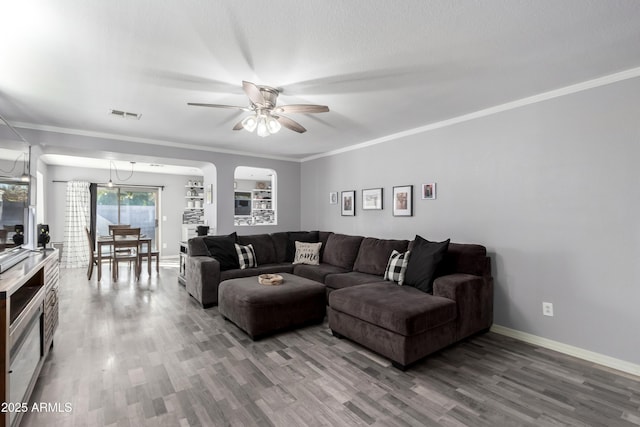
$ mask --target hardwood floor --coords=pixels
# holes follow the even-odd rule
[[[23,419],[22,426],[317,426],[368,425],[391,426],[505,426],[576,425],[617,426],[640,425],[640,378],[491,333],[470,339],[434,355],[405,372],[398,371],[385,360],[352,343],[332,337],[325,323],[253,342],[237,328],[220,317],[216,308],[202,310],[177,282],[177,268],[161,267],[160,274],[134,282],[123,268],[119,281],[113,284],[105,273],[102,283],[87,281],[84,269],[61,270],[60,299],[60,323],[51,352],[32,397],[32,402],[60,403],[61,412],[29,412]],[[65,403],[71,403],[71,412],[64,412]]]

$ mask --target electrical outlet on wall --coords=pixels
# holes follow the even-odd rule
[[[162,248],[165,249],[167,248],[167,243],[162,243]]]
[[[543,302],[542,305],[543,315],[548,316],[554,316],[553,311],[553,304],[549,302]]]

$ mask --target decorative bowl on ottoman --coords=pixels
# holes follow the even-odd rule
[[[283,280],[283,279],[282,275],[276,274],[262,274],[258,276],[258,282],[262,285],[278,285],[282,284]]]

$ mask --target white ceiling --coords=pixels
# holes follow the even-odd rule
[[[471,1],[433,0],[267,1],[89,0],[21,0],[2,3],[0,71],[0,113],[18,129],[31,128],[74,134],[92,133],[126,139],[183,144],[210,149],[298,159],[362,143],[606,75],[640,67],[640,0],[489,0]],[[264,139],[245,131],[232,131],[232,126],[244,116],[238,111],[187,106],[187,102],[217,103],[245,106],[249,103],[241,89],[241,80],[282,88],[279,103],[308,103],[329,105],[330,113],[291,116],[309,130],[303,135],[286,130]],[[110,108],[143,114],[141,120],[125,120],[108,115]]]

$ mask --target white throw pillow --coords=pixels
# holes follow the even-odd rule
[[[295,241],[296,252],[294,257],[293,264],[300,264],[319,265],[320,259],[320,248],[322,244],[321,242],[315,243],[309,243],[305,242]]]

